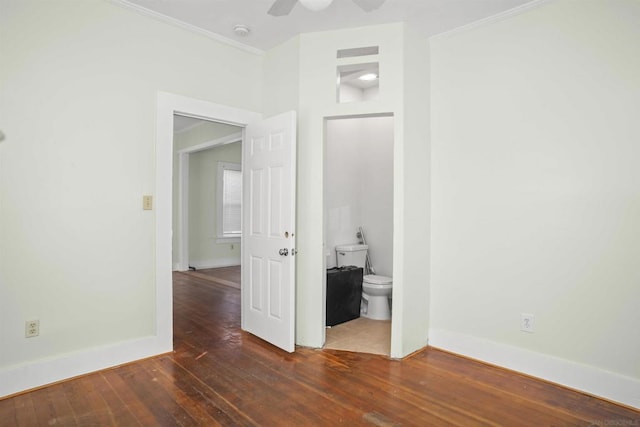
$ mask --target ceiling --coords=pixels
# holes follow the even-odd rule
[[[168,17],[207,32],[262,51],[268,50],[301,33],[340,29],[404,21],[418,29],[426,36],[432,36],[503,12],[530,2],[532,0],[388,0],[377,10],[367,13],[363,11],[350,0],[335,0],[327,9],[317,12],[311,12],[298,3],[288,16],[274,17],[266,14],[274,0],[117,0],[115,2],[133,7],[139,11]],[[245,37],[235,35],[233,29],[238,23],[250,27],[250,33]]]
[[[178,133],[186,131],[191,129],[203,123],[205,120],[200,119],[183,116],[174,114],[174,133]]]

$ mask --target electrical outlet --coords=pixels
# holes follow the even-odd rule
[[[521,331],[532,333],[535,332],[535,317],[533,314],[521,313],[521,328],[520,326]]]
[[[25,322],[25,337],[27,338],[34,337],[39,335],[39,320],[31,320]]]

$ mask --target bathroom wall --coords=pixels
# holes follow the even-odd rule
[[[357,242],[356,232],[359,225],[364,228],[371,259],[377,274],[393,277],[393,117],[357,118],[328,120],[326,125],[325,168],[325,228],[326,234],[325,247],[330,251],[329,266],[335,265],[335,245]]]
[[[360,141],[359,157],[361,165],[361,223],[365,232],[367,243],[370,247],[370,257],[376,274],[393,277],[393,250],[394,172],[393,168],[394,160],[394,118],[389,116],[360,119],[362,129]]]
[[[329,120],[326,125],[325,168],[325,246],[329,254],[327,267],[336,266],[335,245],[340,244],[357,243],[356,230],[362,221],[361,212],[361,162],[359,158],[359,151],[362,125],[360,121],[355,119],[345,119],[341,120]]]

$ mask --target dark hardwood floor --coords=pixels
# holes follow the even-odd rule
[[[239,266],[222,267],[189,271],[184,273],[189,275],[189,276],[212,281],[224,285],[234,287],[240,290],[241,280],[241,267]]]
[[[381,426],[476,425],[513,426],[640,425],[640,413],[623,407],[508,371],[465,359],[434,349],[424,350],[403,361],[391,361],[382,356],[300,348],[293,354],[288,354],[240,330],[239,290],[209,281],[177,272],[174,277],[175,352],[88,375],[0,401],[0,426],[148,426],[205,425],[324,426],[345,425]]]

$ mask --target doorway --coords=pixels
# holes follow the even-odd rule
[[[324,237],[327,268],[340,267],[341,262],[336,253],[336,246],[366,243],[372,272],[363,266],[363,273],[393,278],[393,251],[394,123],[392,114],[343,118],[331,118],[326,121],[324,175]],[[358,318],[327,328],[325,348],[390,355],[391,317],[382,319],[370,314],[366,294]],[[392,292],[387,300],[390,311]]]
[[[191,118],[208,120],[243,127],[261,120],[260,114],[169,93],[159,92],[157,98],[157,107],[155,197],[156,238],[155,247],[156,268],[155,272],[156,288],[156,333],[154,337],[154,353],[158,354],[173,351],[173,282],[172,277],[173,255],[173,228],[172,219],[174,215],[173,208],[173,176],[177,170],[174,166],[175,159],[173,146],[174,128],[174,118],[176,114]]]
[[[175,114],[173,146],[174,157],[173,200],[173,271],[180,271],[210,269],[224,267],[239,266],[241,262],[240,240],[241,236],[241,200],[242,128],[237,126]]]
[[[242,160],[244,173],[250,173],[251,179],[243,180],[243,203],[245,210],[242,215],[244,232],[241,238],[241,260],[251,259],[251,263],[241,262],[244,267],[251,266],[250,274],[241,273],[247,281],[247,286],[242,285],[241,310],[242,329],[290,352],[294,350],[295,264],[292,259],[295,252],[295,172],[296,112],[287,112],[265,119],[258,113],[164,92],[158,92],[157,104],[155,204],[156,312],[156,333],[153,338],[155,353],[170,352],[173,347],[172,247],[173,179],[174,172],[173,125],[175,115],[207,120],[242,127],[243,150]],[[262,231],[278,231],[278,227],[256,228],[265,208],[271,212],[288,213],[288,217],[271,215],[286,232],[268,235],[270,245],[247,244],[246,239],[259,237]],[[269,266],[280,266],[278,275],[272,274],[275,268],[258,268],[268,259]],[[267,162],[255,163],[267,154]],[[269,251],[265,256],[260,253],[265,249]],[[273,186],[257,185],[271,182]]]

